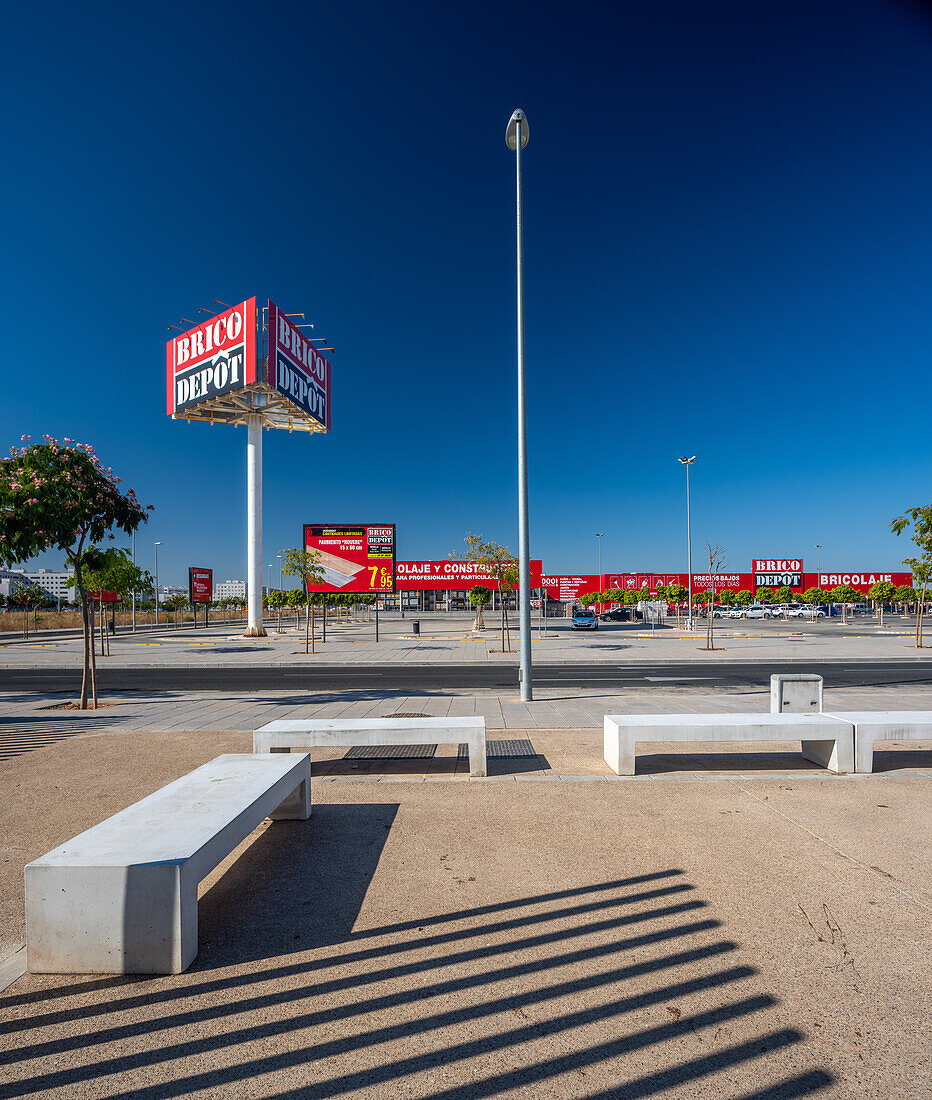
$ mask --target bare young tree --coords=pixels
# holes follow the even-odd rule
[[[707,540],[705,544],[706,553],[708,560],[708,570],[710,578],[710,587],[708,593],[708,604],[706,650],[714,650],[714,616],[716,575],[724,570],[726,563],[726,549],[718,544],[713,544]]]

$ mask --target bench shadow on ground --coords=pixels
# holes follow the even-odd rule
[[[469,760],[452,756],[434,756],[387,759],[349,759],[345,758],[313,760],[311,766],[313,776],[367,776],[418,775],[427,774],[431,776],[450,775],[469,776]],[[530,773],[550,770],[550,764],[542,754],[537,754],[519,757],[488,757],[487,762],[487,772],[489,776]]]
[[[737,752],[713,751],[705,753],[689,752],[651,753],[637,753],[635,769],[638,775],[681,773],[711,774],[716,773],[765,773],[769,771],[782,775],[788,772],[833,774],[803,757],[800,751],[751,751],[743,750]]]
[[[187,973],[179,976],[63,981],[27,993],[0,995],[5,1071],[1,1097],[41,1096],[58,1087],[113,1100],[159,1100],[213,1090],[285,1100],[328,1100],[364,1089],[366,1095],[428,1094],[443,1100],[480,1100],[519,1090],[600,1100],[633,1100],[692,1083],[746,1100],[775,1100],[814,1094],[835,1081],[807,1050],[805,1034],[788,1022],[757,972],[680,868],[672,868],[531,893],[445,910],[402,890],[391,922],[366,926],[359,913],[398,809],[397,804],[317,806],[311,822],[279,822],[265,831],[201,900],[201,952]],[[752,1086],[735,1092],[735,1072]]]

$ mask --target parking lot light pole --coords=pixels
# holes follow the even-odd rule
[[[507,124],[505,139],[507,147],[515,152],[516,182],[516,258],[518,425],[519,566],[520,648],[520,700],[532,701],[529,542],[528,480],[527,469],[527,428],[525,386],[525,340],[521,152],[528,142],[529,130],[524,111],[516,109]]]
[[[815,548],[817,549],[818,553],[818,563],[817,568],[819,575],[819,585],[821,585],[821,554],[822,544],[816,544]]]
[[[159,595],[158,572],[158,547],[162,543],[158,541],[154,543],[155,549],[155,625],[157,626],[159,622]]]
[[[693,630],[692,593],[691,541],[690,489],[689,480],[689,468],[697,456],[688,457],[682,456],[678,461],[686,467],[686,491],[687,513],[687,550],[688,572],[688,605],[687,630]]]
[[[596,533],[598,549],[599,571],[600,583],[599,588],[600,600],[599,602],[600,610],[602,605],[601,600],[601,595],[604,588],[604,580],[602,572],[601,540],[604,536],[604,533]]]

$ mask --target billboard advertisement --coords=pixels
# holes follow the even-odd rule
[[[396,582],[398,591],[406,591],[470,589],[478,585],[497,591],[500,583],[488,574],[486,567],[472,561],[444,560],[422,560],[418,561],[399,561],[396,567]],[[541,578],[542,564],[541,560],[530,560],[531,589],[542,588]]]
[[[576,602],[581,594],[592,591],[599,591],[599,575],[547,575],[542,578],[542,586],[546,591],[549,599],[565,602]]]
[[[256,298],[251,298],[170,339],[166,345],[167,393],[167,411],[169,415],[177,414],[230,392],[255,383],[257,379],[257,327]]]
[[[192,605],[199,604],[210,604],[213,598],[212,569],[196,567],[189,567],[188,590],[189,601]]]
[[[317,552],[324,569],[323,579],[318,583],[308,585],[310,592],[379,593],[395,592],[395,525],[335,524],[305,524],[303,530],[303,544],[306,550]]]
[[[892,582],[896,587],[913,585],[913,575],[909,572],[892,572],[870,571],[852,572],[844,571],[829,573],[825,572],[810,576],[807,580],[814,586],[829,590],[840,585],[848,585],[865,594],[873,584],[884,581]]]
[[[330,383],[331,371],[329,362],[312,344],[295,324],[270,300],[268,306],[268,334],[269,344],[267,384],[299,409],[302,415],[316,421],[323,430],[331,430]]]

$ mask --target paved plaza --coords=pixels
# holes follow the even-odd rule
[[[302,667],[318,663],[346,665],[430,665],[485,663],[517,664],[517,632],[512,622],[511,652],[501,650],[501,634],[488,619],[485,631],[474,634],[469,617],[430,616],[419,619],[420,635],[412,634],[412,618],[401,620],[397,615],[382,619],[377,643],[374,621],[331,624],[324,644],[318,622],[316,655],[304,652],[304,628],[268,623],[269,637],[248,639],[230,626],[118,634],[111,641],[111,656],[97,658],[100,667],[196,667],[248,665],[256,663]],[[595,663],[620,664],[692,660],[706,662],[847,659],[932,659],[914,646],[914,628],[908,620],[891,616],[888,627],[880,628],[873,617],[861,617],[848,625],[836,620],[814,622],[716,622],[714,651],[706,650],[704,625],[690,634],[671,625],[654,629],[639,623],[603,623],[597,632],[574,632],[566,619],[548,619],[543,633],[535,624],[532,641],[535,664]],[[38,637],[25,643],[11,636],[0,643],[0,669],[78,666],[83,658],[81,637]]]
[[[930,1069],[928,1038],[932,744],[884,745],[871,776],[834,776],[802,759],[796,745],[642,746],[635,778],[613,777],[602,760],[601,716],[614,711],[764,711],[769,705],[768,685],[730,692],[674,683],[619,692],[553,687],[526,704],[492,691],[288,693],[114,694],[97,713],[50,710],[62,695],[2,695],[0,973],[13,983],[0,996],[0,1097],[337,1097],[633,1097],[665,1095],[773,1098],[815,1094],[854,1098],[924,1095]],[[200,886],[200,953],[187,973],[171,977],[23,976],[23,865],[84,829],[223,752],[250,752],[252,728],[278,717],[378,717],[398,713],[484,715],[493,749],[487,779],[473,779],[451,746],[423,758],[358,759],[348,750],[313,750],[313,816],[308,822],[266,822]],[[932,686],[826,689],[826,709],[932,708]]]

